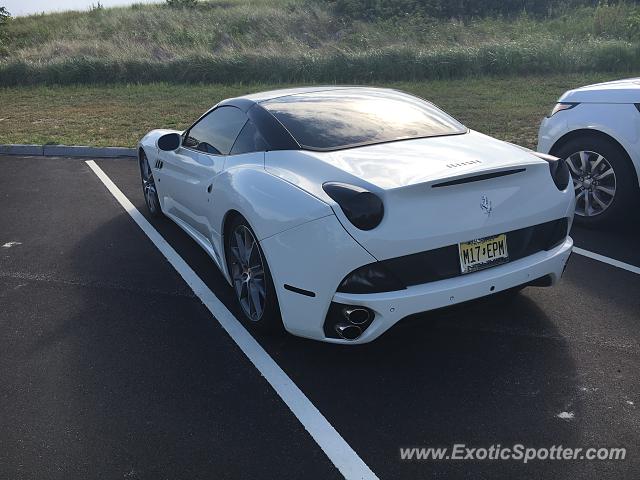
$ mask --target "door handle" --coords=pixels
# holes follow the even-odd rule
[[[210,184],[207,188],[207,192],[210,193],[211,193],[212,189],[212,184]]]

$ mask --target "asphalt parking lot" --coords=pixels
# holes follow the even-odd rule
[[[83,159],[0,157],[0,479],[22,479],[343,478],[340,472],[292,412]],[[424,315],[399,324],[373,343],[357,347],[334,346],[283,335],[255,338],[378,478],[525,478],[638,479],[640,473],[640,275],[606,263],[573,254],[560,286],[553,289],[528,288],[507,304],[493,300]],[[626,460],[518,461],[481,460],[401,461],[400,447],[451,447],[458,442],[475,447],[522,444],[533,447],[626,447]],[[147,219],[233,314],[236,310],[231,291],[206,254],[171,221]],[[639,232],[631,227],[599,232],[573,227],[575,246],[640,267]],[[106,159],[95,162],[139,210],[146,215],[135,160]]]

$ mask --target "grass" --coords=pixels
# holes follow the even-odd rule
[[[185,128],[204,111],[221,99],[266,89],[284,87],[280,85],[253,84],[249,85],[185,85],[151,84],[147,85],[70,86],[41,86],[0,88],[0,143],[19,143],[109,146],[133,146],[148,131],[155,128]],[[499,138],[529,147],[536,147],[538,128],[541,118],[548,113],[559,96],[567,89],[586,84],[615,79],[616,75],[604,73],[496,78],[486,77],[447,81],[411,82],[396,82],[378,85],[402,89],[428,99],[455,116],[469,127]]]
[[[604,71],[631,72],[640,68],[640,8],[626,3],[580,8],[557,12],[553,18],[537,19],[523,14],[515,18],[493,18],[462,20],[444,20],[412,15],[366,21],[346,18],[335,13],[329,3],[307,0],[211,0],[191,9],[174,9],[158,4],[30,16],[13,19],[6,27],[5,55],[0,57],[0,85],[128,83],[166,82],[171,83],[259,83],[420,81],[482,75],[510,75]]]

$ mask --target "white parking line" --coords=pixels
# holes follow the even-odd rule
[[[85,161],[124,209],[138,225],[180,275],[208,309],[233,340],[273,388],[332,462],[346,479],[376,479],[378,478],[306,396],[215,295],[151,224],[146,219],[94,161]]]
[[[623,262],[586,250],[573,246],[573,252],[580,255],[593,259],[636,274],[640,274],[640,267],[639,267]]]

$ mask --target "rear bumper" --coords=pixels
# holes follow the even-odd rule
[[[559,281],[572,250],[573,240],[568,236],[564,243],[549,251],[543,251],[515,261],[479,272],[426,284],[409,287],[405,290],[373,294],[352,294],[336,293],[333,297],[333,301],[341,304],[362,306],[368,308],[376,314],[371,324],[358,339],[350,341],[325,337],[321,340],[334,343],[362,344],[374,340],[403,318],[418,313],[453,305],[486,296],[528,283],[541,277],[549,276],[553,285]]]
[[[559,245],[547,251],[541,251],[486,270],[410,286],[403,290],[368,294],[351,294],[336,292],[337,285],[354,269],[377,261],[351,237],[332,214],[262,240],[261,244],[271,271],[285,329],[294,335],[332,343],[357,344],[371,342],[404,317],[486,296],[548,276],[553,284],[559,280],[572,249],[573,241],[568,237]],[[346,306],[364,306],[374,314],[373,319],[357,340],[332,339],[334,328],[326,322],[328,316],[335,320],[330,307],[340,304]],[[570,219],[573,206],[573,199],[564,212]]]

